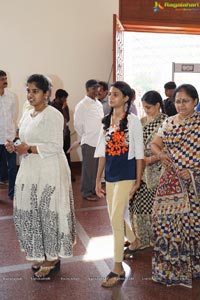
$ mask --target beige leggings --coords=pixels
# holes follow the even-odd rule
[[[125,232],[127,238],[129,242],[133,243],[136,238],[131,228],[125,221],[124,217],[126,208],[129,202],[129,194],[132,188],[135,181],[133,180],[123,180],[125,181],[111,182],[106,182],[106,195],[110,220],[113,232],[114,240],[114,262],[122,262],[124,254],[124,240]]]

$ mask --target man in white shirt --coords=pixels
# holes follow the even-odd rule
[[[101,121],[104,115],[103,110],[102,104],[96,99],[98,91],[98,83],[95,79],[91,79],[86,82],[85,86],[87,95],[77,104],[75,108],[74,119],[74,127],[78,134],[81,138],[82,162],[82,170],[81,191],[82,197],[87,200],[97,200],[95,193],[95,187],[96,177],[98,165],[98,158],[94,158],[94,154],[96,147],[100,130],[102,125]]]
[[[5,71],[0,70],[0,169],[1,167],[1,157],[5,151],[8,170],[8,178],[9,182],[8,195],[12,201],[14,194],[14,188],[16,176],[17,169],[16,162],[16,152],[8,153],[5,149],[5,144],[7,139],[12,140],[15,138],[16,133],[17,107],[17,103],[15,95],[9,91],[5,90],[7,86],[7,75]]]

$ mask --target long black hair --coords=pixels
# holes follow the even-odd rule
[[[111,83],[111,87],[114,87],[120,90],[125,97],[128,96],[128,100],[126,103],[127,105],[125,115],[123,119],[121,120],[120,121],[119,125],[120,131],[123,131],[127,126],[128,121],[127,117],[129,112],[130,107],[132,98],[133,98],[133,93],[131,87],[125,82],[121,81],[117,81],[112,84]],[[110,113],[107,115],[102,119],[102,123],[104,124],[104,128],[105,130],[110,127],[111,117],[113,113],[113,108],[111,108]]]
[[[162,113],[164,113],[164,108],[163,101],[161,96],[157,91],[153,90],[147,92],[142,96],[141,100],[142,102],[144,101],[151,105],[157,105],[155,104],[160,103],[160,105]]]

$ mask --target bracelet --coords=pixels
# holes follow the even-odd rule
[[[27,153],[31,154],[32,152],[31,146],[30,146],[27,151]]]
[[[159,160],[161,160],[161,157],[163,153],[161,150],[160,153],[158,155]]]

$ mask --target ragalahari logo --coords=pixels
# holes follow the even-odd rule
[[[155,12],[165,9],[164,8],[159,2],[155,1],[153,9],[154,13]]]
[[[172,9],[176,10],[191,11],[199,11],[200,9],[200,3],[198,2],[170,2],[164,1],[162,4],[162,5],[157,1],[155,1],[154,4],[153,11],[156,12],[157,12],[164,9]]]

